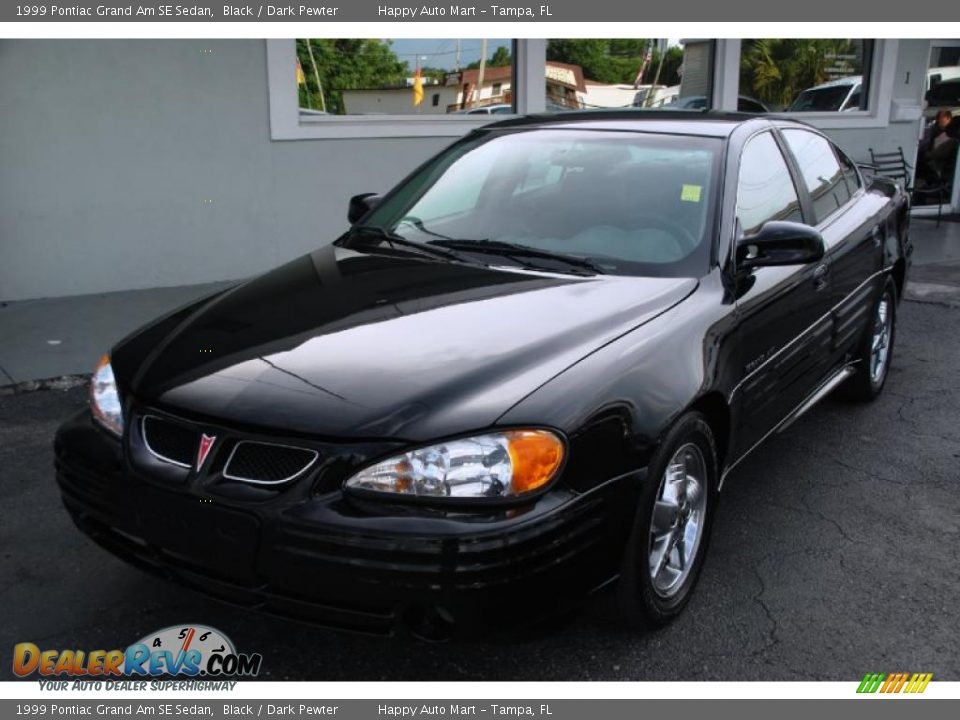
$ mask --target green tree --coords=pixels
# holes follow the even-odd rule
[[[411,73],[408,64],[398,59],[389,42],[373,39],[298,39],[296,43],[298,59],[304,72],[306,84],[299,87],[300,107],[320,108],[321,89],[317,84],[307,45],[309,41],[315,60],[327,113],[340,114],[345,113],[342,91],[348,89],[389,86],[403,83]]]
[[[684,52],[682,47],[678,46],[669,46],[665,54],[664,60],[659,79],[659,84],[668,86],[679,85],[681,81],[680,71],[684,58]],[[659,63],[659,57],[655,54],[654,61]]]
[[[498,46],[495,50],[488,63],[489,66],[494,67],[503,67],[512,65],[512,56],[509,48],[502,46]]]
[[[486,67],[503,67],[512,65],[513,60],[511,52],[509,48],[504,46],[498,46],[494,51],[490,58],[487,58]],[[475,69],[479,68],[480,63],[479,60],[469,63],[464,69]]]
[[[743,41],[742,46],[740,74],[741,94],[751,96],[768,104],[774,110],[779,110],[790,105],[802,91],[820,84],[834,77],[861,73],[863,60],[861,46],[852,40],[822,39],[756,39]]]
[[[442,84],[445,80],[450,71],[445,69],[425,66],[421,68],[421,75],[425,82],[429,79],[436,81]]]
[[[580,66],[586,79],[612,84],[630,84],[634,82],[650,43],[650,39],[553,39],[548,41],[546,59]],[[679,69],[683,60],[683,49],[675,46],[667,48],[658,83],[664,85],[674,85],[679,83]],[[659,51],[655,51],[644,78],[644,82],[651,83],[660,59]]]

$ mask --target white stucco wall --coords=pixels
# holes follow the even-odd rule
[[[450,138],[417,138],[270,142],[265,44],[264,40],[0,40],[0,301],[196,283],[246,276],[269,268],[334,239],[346,228],[347,199],[357,192],[386,190],[421,161],[450,142]]]

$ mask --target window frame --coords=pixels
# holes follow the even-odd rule
[[[488,115],[450,117],[442,115],[428,117],[411,115],[300,117],[298,108],[296,78],[291,70],[296,60],[295,39],[266,39],[266,44],[270,129],[272,140],[432,137],[457,138],[494,120]],[[893,102],[899,39],[874,38],[868,89],[868,109],[835,113],[782,113],[783,116],[803,121],[820,129],[883,128],[903,114],[902,101]],[[546,39],[531,38],[514,40],[514,102],[516,114],[495,116],[498,120],[528,113],[544,112],[546,108],[545,87]],[[738,104],[741,43],[739,39],[714,38],[711,105],[714,110],[736,112]]]
[[[870,60],[870,70],[866,77],[867,109],[838,112],[780,112],[778,116],[802,121],[821,129],[882,128],[890,124],[891,110],[899,40],[883,38],[872,39],[864,38],[873,42]],[[715,72],[718,87],[714,97],[716,110],[736,111],[740,92],[739,79],[741,52],[741,39],[728,39],[723,41],[723,46],[716,54],[718,65]]]
[[[271,140],[282,140],[428,137],[460,137],[477,128],[493,122],[544,109],[544,101],[536,99],[538,74],[541,91],[544,84],[543,71],[546,54],[545,40],[513,39],[513,54],[514,60],[512,81],[515,113],[495,115],[484,114],[472,115],[356,115],[302,116],[299,111],[296,76],[292,69],[296,63],[295,39],[266,39],[268,95]]]
[[[805,223],[818,228],[829,222],[833,217],[846,210],[853,200],[856,193],[850,191],[839,153],[839,149],[831,139],[822,133],[817,132],[812,128],[791,125],[777,127],[783,152],[788,155],[788,160],[795,175],[795,184],[799,184],[802,188],[809,206],[809,216],[804,212]],[[790,144],[787,134],[789,132],[808,133],[823,140],[827,145],[838,166],[840,173],[840,182],[847,191],[847,199],[841,204],[820,218],[816,210],[815,200],[813,194],[807,186],[806,179],[798,157]],[[862,189],[862,181],[855,163],[850,162],[858,173],[857,177],[861,180],[861,187],[857,189]]]
[[[803,193],[802,203],[804,208],[804,222],[812,227],[820,229],[830,224],[840,215],[848,210],[866,191],[866,183],[858,165],[845,153],[838,146],[829,136],[812,127],[802,127],[791,125],[777,125],[776,133],[784,153],[788,159],[795,185],[801,189]],[[805,180],[797,158],[783,133],[784,129],[810,133],[823,139],[830,148],[841,169],[841,176],[848,190],[849,195],[847,201],[833,210],[822,218],[818,218],[814,207],[812,194],[807,190]],[[851,191],[847,182],[846,175],[843,171],[843,157],[850,163],[859,182],[857,189]]]
[[[801,218],[801,222],[808,225],[808,219],[813,214],[809,204],[810,198],[804,187],[797,184],[800,179],[793,155],[785,145],[785,140],[780,136],[779,129],[775,126],[767,126],[759,129],[743,140],[738,153],[735,179],[736,189],[734,196],[733,215],[734,227],[740,230],[734,233],[734,247],[743,240],[753,236],[746,235],[740,219],[741,174],[744,156],[751,143],[764,134],[770,135],[782,158],[793,188]],[[760,227],[772,220],[768,218]]]

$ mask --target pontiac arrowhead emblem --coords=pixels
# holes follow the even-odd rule
[[[217,436],[211,436],[203,433],[200,443],[197,456],[196,467],[196,471],[199,471],[213,446]]]

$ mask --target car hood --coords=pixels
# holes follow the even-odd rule
[[[597,348],[670,308],[693,291],[698,281],[686,278],[586,277],[440,261],[411,255],[362,253],[331,245],[229,290],[168,315],[119,343],[111,356],[120,387],[139,403],[235,424],[328,437],[425,439],[487,427],[525,396]]]

